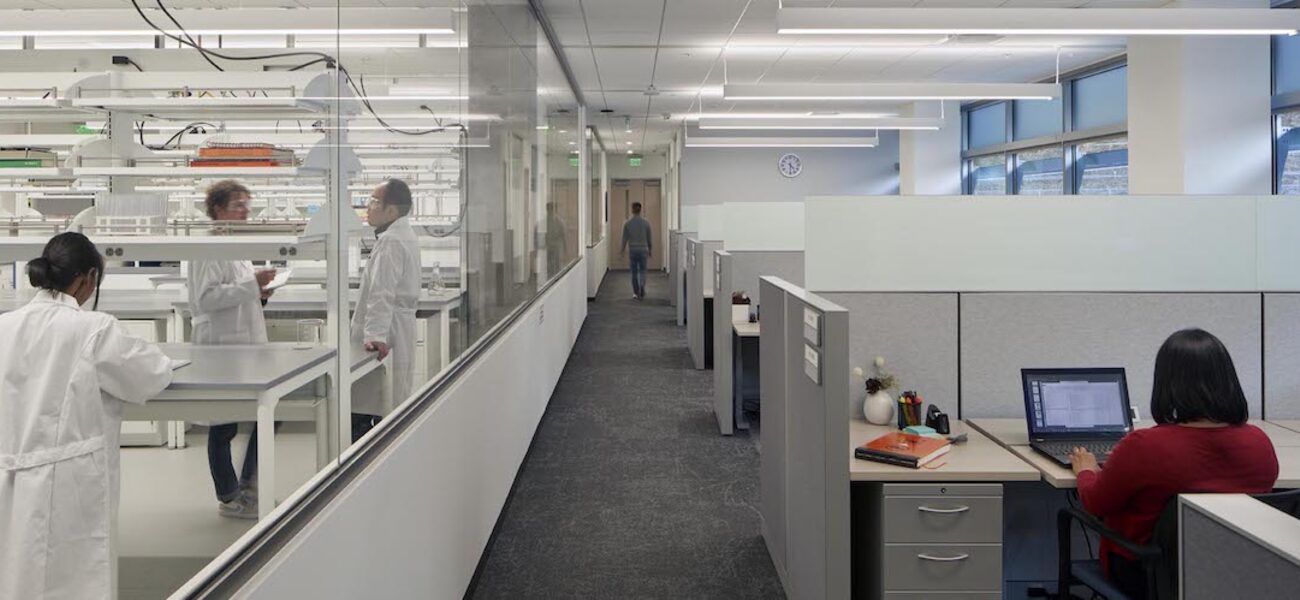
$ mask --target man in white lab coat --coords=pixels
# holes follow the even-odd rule
[[[187,284],[193,327],[192,341],[196,344],[262,344],[268,341],[262,303],[271,295],[265,288],[275,276],[275,269],[255,270],[251,262],[231,260],[203,260],[190,263]],[[238,423],[210,423],[207,448],[210,470],[221,516],[245,519],[257,519],[256,472],[257,460],[256,427],[250,437],[242,468],[238,476],[232,463],[231,443],[238,431]],[[216,221],[245,221],[249,216],[251,196],[248,188],[237,182],[228,180],[215,183],[207,191],[205,202],[208,215]]]
[[[119,489],[119,442],[122,402],[143,403],[159,394],[172,380],[171,362],[157,346],[129,334],[112,316],[80,308],[96,293],[103,273],[103,259],[93,244],[81,234],[68,232],[51,238],[41,257],[29,262],[28,275],[38,294],[24,307],[0,316],[0,420],[0,599],[107,599],[115,596],[115,565],[111,563]]]
[[[410,187],[400,179],[390,179],[373,190],[367,209],[367,221],[376,231],[378,237],[370,254],[363,274],[359,299],[351,323],[352,337],[365,345],[366,350],[378,353],[381,359],[391,354],[393,403],[404,402],[412,391],[414,383],[414,359],[416,331],[416,310],[420,292],[421,266],[418,240],[407,216],[413,207]],[[354,442],[372,428],[392,407],[384,406],[382,395],[371,386],[355,386],[352,402]]]

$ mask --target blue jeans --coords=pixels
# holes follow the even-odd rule
[[[645,297],[645,288],[649,255],[649,249],[634,249],[630,250],[629,258],[631,279],[634,295],[641,297]]]
[[[207,446],[210,470],[216,494],[221,502],[230,502],[237,496],[241,486],[248,486],[255,483],[257,464],[257,429],[254,425],[242,467],[242,471],[238,477],[232,464],[231,443],[238,430],[238,423],[231,423],[210,426]]]

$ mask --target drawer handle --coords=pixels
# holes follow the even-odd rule
[[[969,558],[971,556],[965,553],[947,557],[941,557],[923,553],[917,555],[917,558],[928,561],[939,562],[956,562],[963,561]]]
[[[970,510],[970,506],[962,506],[946,509],[934,508],[922,505],[918,507],[918,511],[927,513],[946,514],[956,514],[966,512]]]

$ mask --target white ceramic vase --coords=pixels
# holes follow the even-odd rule
[[[888,425],[893,423],[895,415],[895,401],[887,391],[882,390],[872,394],[867,395],[863,403],[863,414],[867,422],[878,425]]]

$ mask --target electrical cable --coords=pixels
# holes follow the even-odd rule
[[[144,72],[145,69],[129,57],[123,57],[127,63],[135,68],[140,72]]]
[[[360,99],[367,110],[384,128],[394,133],[416,136],[442,132],[449,128],[460,128],[464,134],[466,128],[460,123],[429,130],[404,130],[390,125],[381,117],[368,100],[363,81],[360,86],[354,81],[349,71],[334,57],[322,52],[299,51],[249,56],[235,56],[217,52],[170,33],[159,27],[149,19],[140,6],[138,0],[131,0],[132,5],[144,21],[154,30],[165,36],[200,52],[206,57],[213,57],[233,61],[256,61],[303,56],[315,57],[333,66],[343,73],[349,86],[360,95]],[[178,29],[185,34],[185,29],[176,19],[172,18]],[[160,0],[154,0],[164,11],[168,12]]]
[[[1090,559],[1096,559],[1097,557],[1093,550],[1092,540],[1082,522],[1080,522],[1079,527],[1087,546]],[[1067,503],[1073,508],[1080,508],[1076,503],[1077,491],[1071,490],[1066,494]]]

